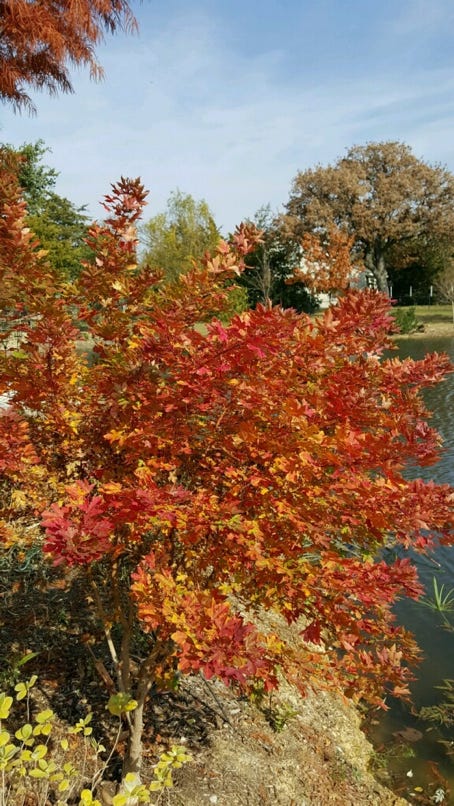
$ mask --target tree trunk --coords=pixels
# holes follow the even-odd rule
[[[265,305],[269,304],[271,297],[271,286],[272,282],[271,271],[267,250],[265,248],[264,253],[264,258],[262,268],[263,300]]]
[[[367,252],[364,260],[366,267],[373,275],[376,281],[378,291],[388,294],[389,289],[388,288],[388,277],[386,268],[385,259],[383,254],[376,255],[371,252]]]
[[[144,697],[131,714],[131,720],[129,734],[127,751],[125,757],[123,767],[123,778],[129,773],[134,773],[140,777],[142,763],[143,749],[142,737],[143,733],[143,716],[145,699]]]
[[[140,774],[143,755],[144,706],[149,692],[154,682],[156,666],[168,657],[172,645],[171,641],[162,642],[157,639],[154,647],[146,659],[142,661],[139,671],[135,694],[137,706],[130,714],[128,745],[123,765],[123,778],[130,772],[135,773],[140,779]]]

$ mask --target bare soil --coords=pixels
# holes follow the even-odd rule
[[[438,320],[434,319],[435,320],[423,322],[424,326],[422,330],[415,331],[409,334],[399,334],[394,337],[398,339],[415,338],[440,338],[438,337],[454,338],[454,323],[443,319]]]
[[[324,806],[331,803],[340,806],[404,806],[407,802],[381,785],[368,770],[373,749],[360,729],[360,721],[357,712],[338,698],[327,693],[311,693],[303,699],[295,689],[283,684],[278,695],[273,695],[270,708],[264,712],[246,701],[237,699],[221,685],[209,683],[213,694],[213,707],[219,719],[219,726],[209,733],[208,742],[194,753],[194,761],[181,770],[174,789],[169,791],[167,803],[176,806],[200,806],[212,804],[220,806]],[[192,680],[190,686],[199,686],[207,699],[204,682]]]

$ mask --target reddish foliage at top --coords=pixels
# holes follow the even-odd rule
[[[104,31],[114,32],[117,28],[135,29],[136,23],[126,0],[45,0],[0,0],[1,37],[0,46],[0,97],[19,108],[25,106],[34,111],[33,105],[26,91],[29,86],[38,89],[46,88],[53,94],[59,90],[67,92],[72,90],[68,69],[68,63],[88,66],[93,77],[102,77],[102,70],[95,60],[94,47],[102,41]]]
[[[89,242],[96,256],[73,285],[62,285],[23,227],[21,202],[11,183],[0,220],[9,222],[0,239],[2,303],[7,327],[22,334],[20,349],[3,351],[0,360],[0,391],[10,395],[11,440],[1,431],[6,456],[0,469],[5,490],[23,490],[22,511],[42,520],[46,550],[56,563],[74,564],[83,571],[100,567],[114,586],[130,579],[126,590],[144,630],[149,633],[164,670],[177,664],[182,672],[198,670],[244,686],[260,678],[268,689],[276,684],[278,668],[303,688],[316,680],[377,704],[387,688],[403,694],[417,650],[409,634],[395,623],[391,608],[398,597],[420,595],[416,571],[405,555],[407,547],[424,552],[439,540],[453,541],[452,489],[402,478],[405,462],[436,462],[441,439],[428,424],[420,389],[439,382],[450,368],[447,357],[433,354],[418,362],[382,357],[391,346],[389,300],[373,291],[350,291],[318,320],[277,308],[258,308],[224,321],[229,305],[229,279],[243,269],[243,258],[258,236],[243,226],[230,244],[221,242],[217,253],[170,285],[145,266],[137,266],[135,225],[146,196],[139,181],[121,180],[106,201],[108,220],[91,228]],[[296,634],[276,630],[277,615],[295,627]],[[91,356],[80,349],[82,324]],[[11,499],[4,493],[5,519],[11,517]]]

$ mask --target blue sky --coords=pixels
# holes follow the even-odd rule
[[[291,182],[298,170],[335,161],[348,147],[369,141],[400,140],[409,144],[418,157],[454,168],[454,7],[452,0],[272,0],[198,0],[190,4],[181,0],[132,2],[140,27],[139,35],[109,37],[97,53],[106,75],[102,83],[92,83],[84,70],[73,72],[74,95],[50,98],[42,92],[32,95],[38,109],[38,116],[16,115],[5,105],[0,105],[0,140],[17,145],[42,138],[52,151],[47,162],[61,172],[56,190],[79,205],[87,204],[91,217],[103,215],[97,202],[120,175],[140,176],[151,192],[146,219],[164,209],[169,194],[177,188],[207,202],[224,234],[265,203],[278,211],[288,198]]]

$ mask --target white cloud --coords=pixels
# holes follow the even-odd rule
[[[352,68],[318,76],[316,67],[306,75],[288,71],[287,55],[279,42],[265,52],[238,51],[215,17],[191,10],[154,29],[143,25],[140,38],[112,40],[99,56],[107,74],[103,84],[91,84],[86,74],[76,75],[76,95],[56,99],[38,98],[39,117],[32,119],[15,117],[8,111],[4,116],[2,139],[18,143],[43,137],[54,153],[49,160],[61,173],[58,191],[80,204],[87,202],[93,215],[101,214],[96,202],[109,188],[109,183],[122,175],[140,176],[152,192],[149,216],[163,208],[170,192],[176,188],[208,201],[219,224],[227,231],[269,201],[274,209],[287,200],[291,180],[299,169],[337,159],[348,146],[369,140],[398,139],[410,143],[416,154],[432,161],[440,160],[454,169],[454,147],[452,141],[454,73],[449,69],[422,67],[410,74],[386,66],[358,65],[353,79]]]

